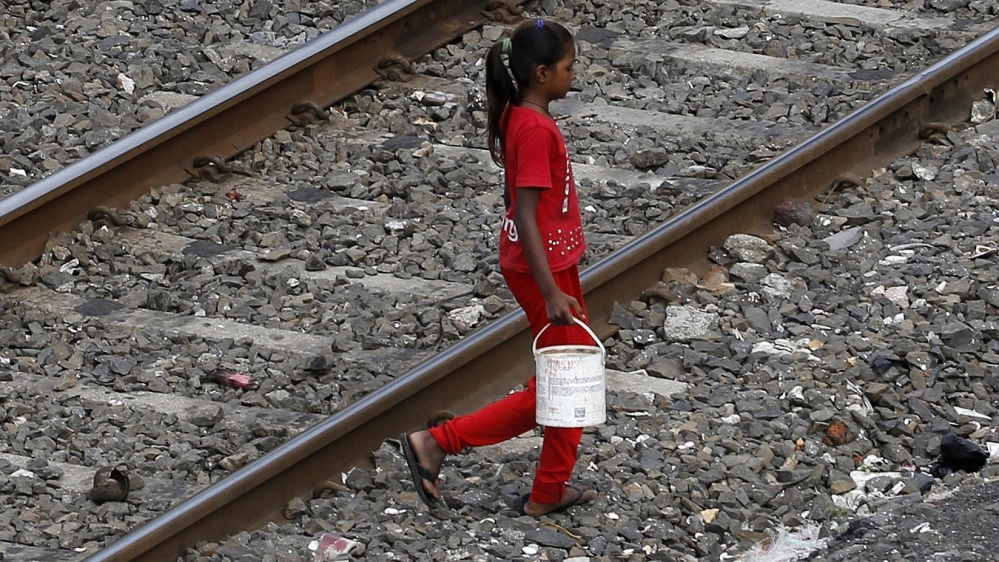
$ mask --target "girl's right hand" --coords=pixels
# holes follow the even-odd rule
[[[585,315],[577,299],[561,291],[557,291],[555,295],[546,299],[547,316],[550,323],[554,325],[570,325],[574,323],[574,311],[576,316],[585,319]]]

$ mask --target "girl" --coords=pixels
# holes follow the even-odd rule
[[[535,337],[550,322],[553,326],[542,334],[539,346],[593,343],[572,317],[585,318],[577,264],[585,249],[575,184],[564,138],[549,112],[549,102],[565,97],[574,79],[575,46],[570,31],[556,23],[540,19],[527,22],[516,29],[512,36],[492,46],[487,56],[486,88],[489,105],[488,142],[493,159],[505,169],[505,214],[500,235],[500,269],[511,291],[527,315]],[[440,499],[436,478],[446,455],[460,453],[464,448],[495,444],[536,428],[535,413],[536,381],[532,377],[524,391],[513,393],[471,414],[461,416],[425,431],[401,435],[401,443],[420,498],[429,505]],[[594,500],[598,493],[570,480],[583,428],[546,427],[539,463],[531,493],[522,497],[516,506],[520,513],[537,517]]]

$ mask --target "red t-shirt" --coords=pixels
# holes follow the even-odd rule
[[[514,221],[515,208],[518,189],[533,188],[541,190],[537,214],[538,227],[551,271],[556,272],[569,268],[578,262],[586,248],[574,179],[565,141],[555,122],[549,117],[532,110],[510,105],[505,114],[505,141],[504,164],[507,185],[510,193],[511,203],[504,218],[499,243],[500,268],[522,273],[532,273],[523,252]]]

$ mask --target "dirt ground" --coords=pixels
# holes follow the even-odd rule
[[[933,562],[974,562],[999,560],[999,480],[961,489],[943,499],[922,501],[863,519],[854,520],[844,532],[829,543],[829,548],[815,553],[806,559],[815,562],[887,562],[904,561]]]

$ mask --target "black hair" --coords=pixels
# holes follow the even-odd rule
[[[508,104],[520,102],[523,92],[527,89],[537,66],[544,66],[552,69],[566,56],[573,44],[572,34],[562,25],[546,20],[539,19],[528,21],[517,27],[510,38],[498,41],[489,49],[486,60],[486,89],[488,105],[488,145],[492,158],[498,165],[502,165],[505,145],[502,117]],[[508,40],[508,53],[504,53],[504,44]],[[503,54],[508,55],[508,64],[503,61]]]

